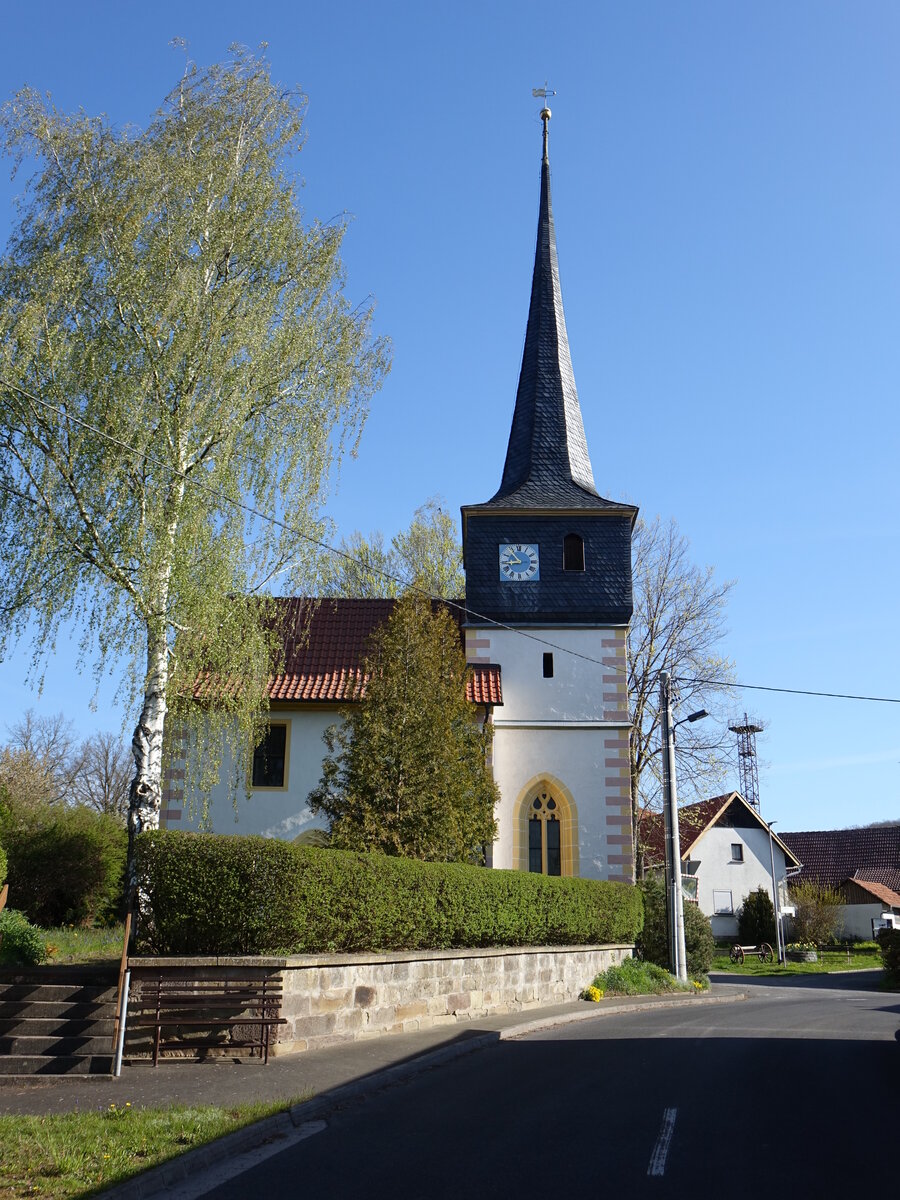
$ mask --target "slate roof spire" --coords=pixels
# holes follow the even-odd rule
[[[551,200],[548,144],[550,109],[542,109],[543,141],[539,219],[529,313],[514,414],[501,486],[489,504],[519,507],[617,507],[597,495],[571,363],[561,292]]]

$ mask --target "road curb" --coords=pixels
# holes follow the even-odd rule
[[[686,996],[607,1005],[602,1001],[585,1009],[524,1021],[500,1030],[474,1035],[421,1054],[407,1062],[376,1071],[362,1079],[335,1087],[285,1110],[188,1152],[99,1193],[107,1200],[152,1200],[165,1195],[166,1191],[214,1166],[219,1166],[225,1158],[233,1158],[280,1138],[287,1142],[297,1129],[345,1105],[406,1081],[446,1063],[494,1044],[551,1028],[605,1016],[665,1008],[732,1003],[747,999],[745,992],[724,996]]]

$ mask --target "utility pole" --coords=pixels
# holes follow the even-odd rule
[[[675,765],[674,723],[672,718],[670,676],[668,672],[660,672],[660,711],[662,715],[663,749],[663,775],[666,810],[667,891],[669,900],[669,943],[672,974],[682,982],[687,982],[687,974],[681,869],[680,836],[678,819]]]
[[[669,951],[672,974],[682,982],[687,982],[687,974],[680,844],[675,767],[675,728],[686,721],[691,723],[709,716],[706,710],[700,710],[677,722],[672,719],[671,678],[667,671],[660,673],[660,712],[662,719],[662,754],[666,843],[666,865]]]

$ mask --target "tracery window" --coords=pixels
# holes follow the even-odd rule
[[[529,829],[529,872],[560,876],[562,872],[562,847],[560,814],[557,802],[549,792],[540,792],[532,801],[528,825]]]

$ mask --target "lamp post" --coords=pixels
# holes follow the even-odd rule
[[[668,925],[670,960],[673,975],[682,982],[687,982],[687,975],[680,845],[675,768],[675,728],[686,721],[691,723],[709,715],[703,709],[677,722],[673,721],[671,703],[671,680],[668,672],[660,672],[660,710],[662,718],[663,752],[663,777],[665,796],[667,888],[669,915]]]
[[[772,826],[778,822],[769,821],[767,825],[769,837],[770,861],[773,891],[773,901],[776,929],[776,945],[778,961],[782,964],[785,960],[784,943],[781,924],[781,916],[774,858],[774,846]]]

